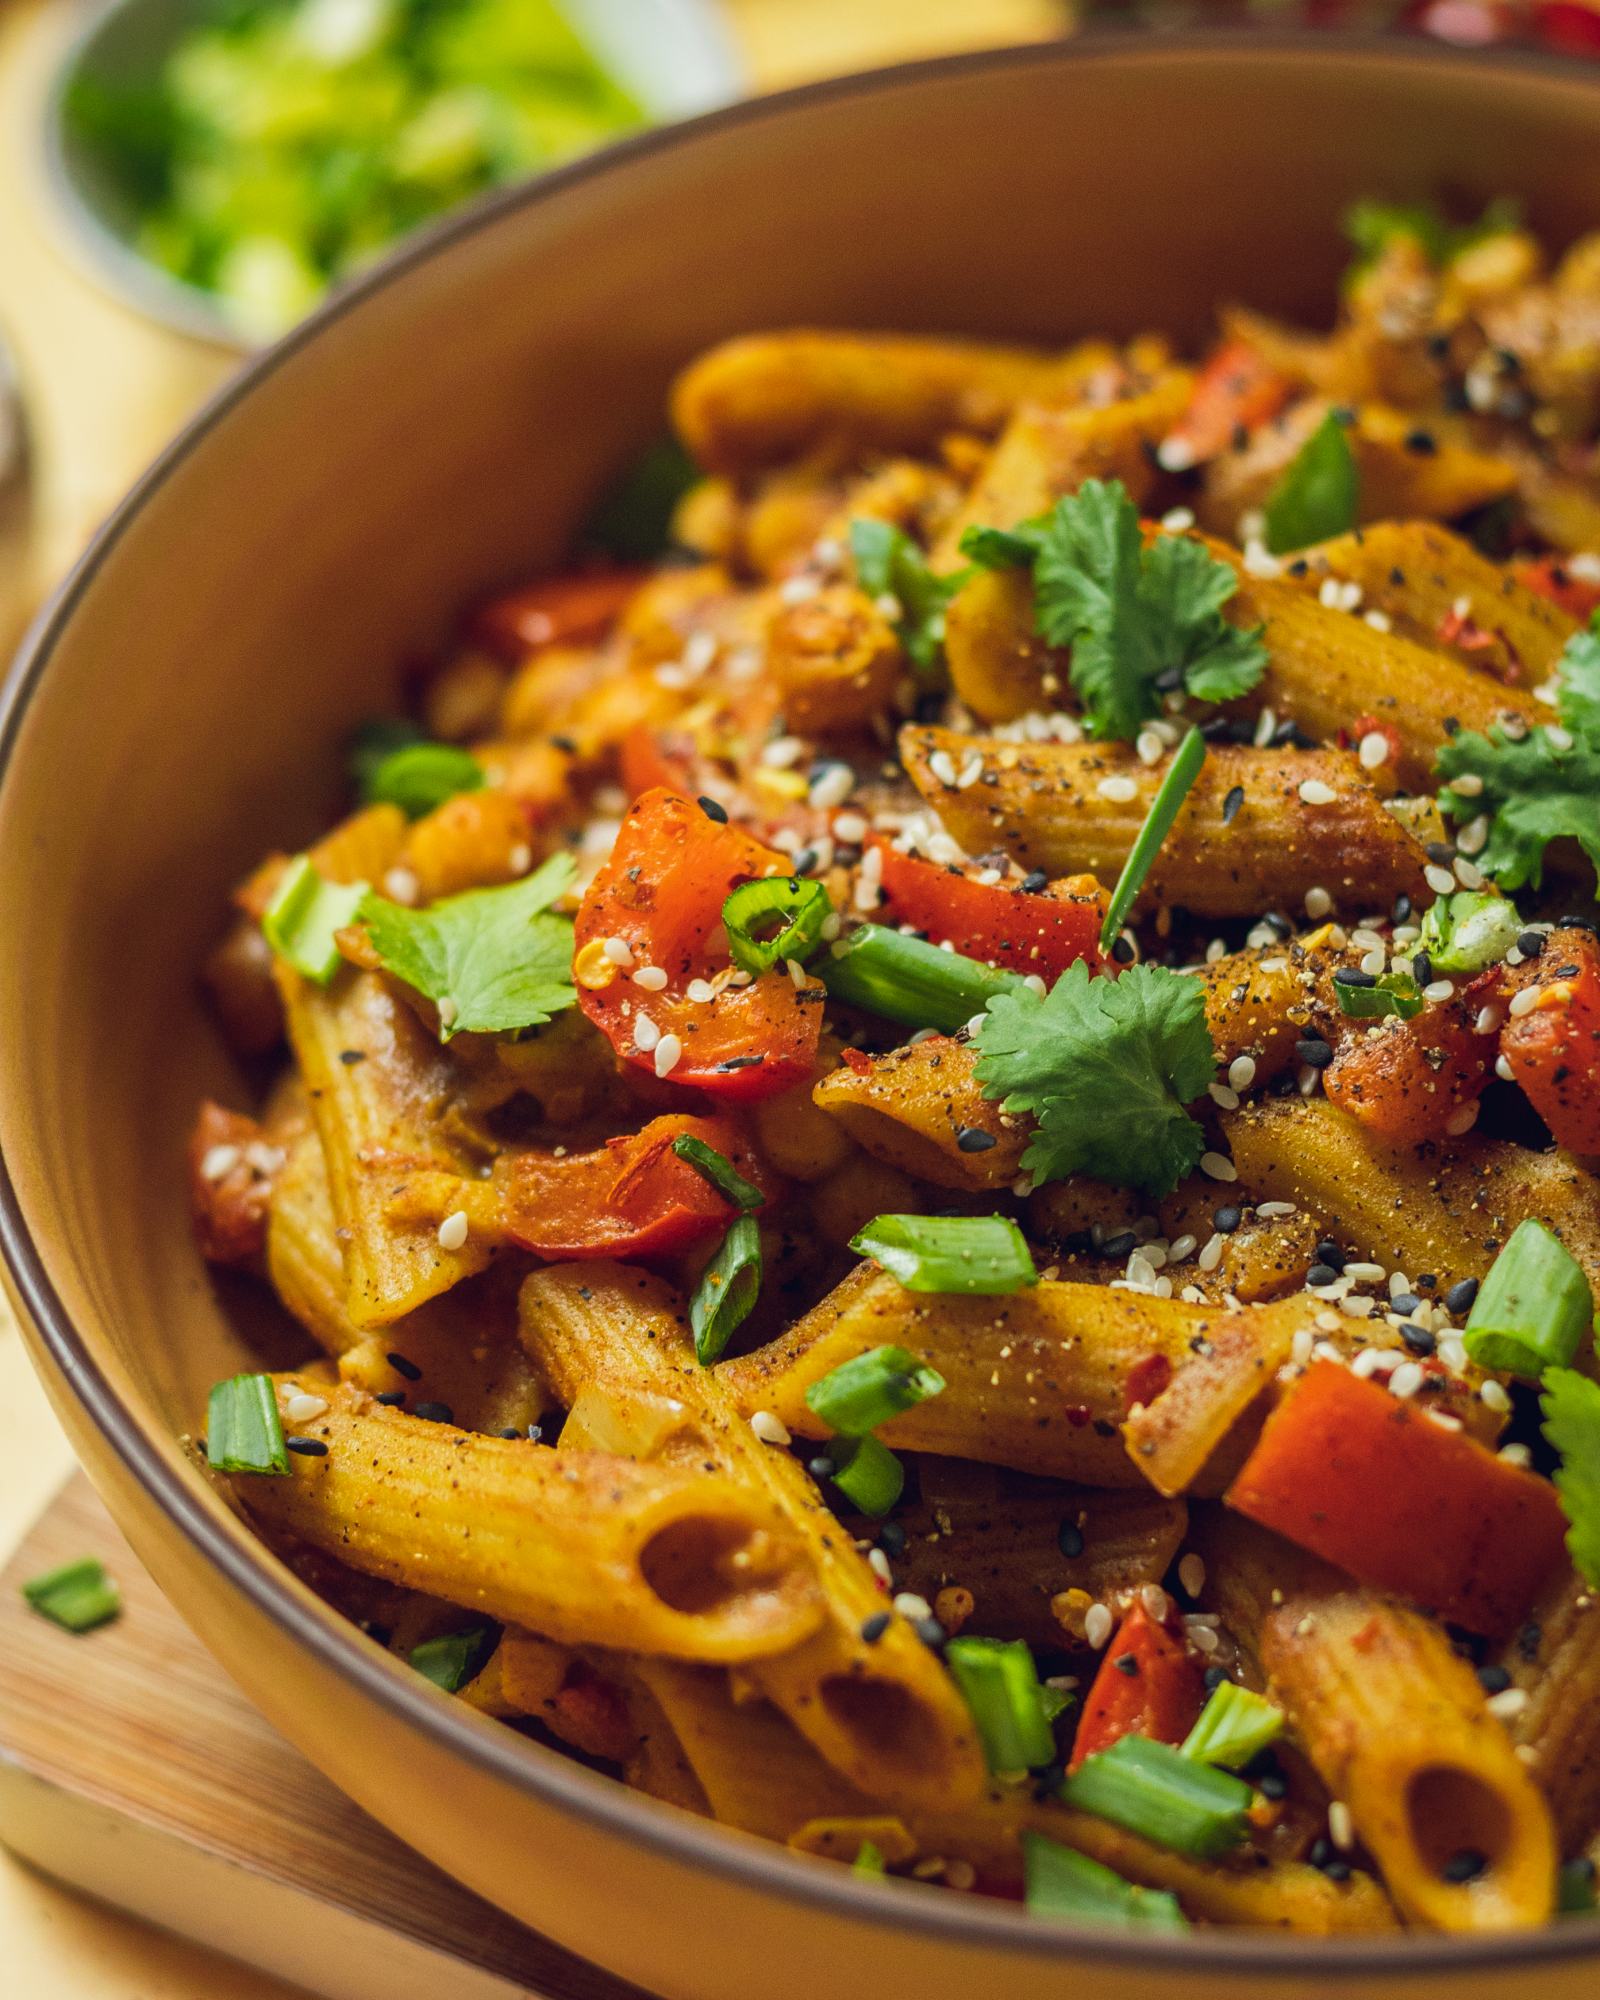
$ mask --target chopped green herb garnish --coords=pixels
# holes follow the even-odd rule
[[[1344,233],[1358,254],[1350,276],[1356,274],[1377,258],[1396,238],[1409,237],[1418,242],[1431,263],[1441,267],[1464,250],[1492,236],[1517,229],[1521,222],[1521,204],[1504,196],[1490,202],[1476,223],[1453,224],[1435,203],[1400,203],[1366,199],[1350,205],[1343,218]]]
[[[452,745],[430,742],[414,742],[394,749],[371,766],[362,785],[362,798],[367,804],[388,803],[399,807],[410,820],[422,817],[455,796],[482,788],[486,781],[484,769],[468,751]]]
[[[1280,1737],[1286,1724],[1283,1712],[1265,1698],[1236,1683],[1225,1681],[1215,1688],[1181,1748],[1182,1756],[1237,1771]]]
[[[805,1402],[815,1415],[839,1435],[862,1437],[883,1423],[942,1393],[946,1386],[944,1377],[903,1348],[885,1345],[861,1353],[837,1366],[805,1390]]]
[[[1104,1751],[1090,1756],[1062,1785],[1060,1796],[1067,1804],[1106,1819],[1161,1846],[1200,1858],[1216,1858],[1237,1846],[1245,1836],[1252,1791],[1244,1781],[1191,1758],[1169,1745],[1127,1734]]]
[[[728,1159],[705,1141],[692,1134],[681,1134],[672,1142],[672,1151],[690,1165],[738,1209],[749,1212],[761,1209],[766,1198],[760,1189],[741,1175]]]
[[[1560,1453],[1562,1462],[1553,1477],[1568,1521],[1567,1548],[1577,1569],[1592,1588],[1600,1588],[1600,1384],[1570,1368],[1549,1368],[1541,1381],[1544,1438]]]
[[[1191,728],[1181,743],[1165,775],[1119,877],[1109,903],[1100,936],[1101,951],[1108,951],[1117,937],[1153,863],[1197,779],[1206,755],[1206,742],[1199,728]]]
[[[762,1284],[763,1266],[759,1227],[752,1215],[742,1214],[731,1224],[713,1258],[703,1272],[690,1301],[690,1318],[699,1364],[707,1367],[721,1356],[733,1334],[755,1305]]]
[[[983,1638],[952,1639],[945,1651],[946,1663],[971,1710],[991,1772],[1013,1774],[1050,1764],[1056,1756],[1055,1737],[1045,1713],[1043,1694],[1032,1652],[1024,1641]]]
[[[1485,1276],[1469,1314],[1463,1340],[1470,1358],[1481,1367],[1537,1378],[1549,1367],[1568,1368],[1594,1326],[1595,1304],[1583,1269],[1545,1224],[1530,1217],[1518,1225]]]
[[[375,717],[360,724],[349,739],[346,754],[352,784],[359,798],[367,798],[372,776],[390,756],[402,749],[426,743],[429,739],[420,725],[408,718]]]
[[[1562,1864],[1558,1874],[1557,1913],[1564,1916],[1594,1913],[1600,1906],[1596,1892],[1597,1865],[1586,1856]]]
[[[1421,1013],[1426,1003],[1411,974],[1390,972],[1378,975],[1372,984],[1353,984],[1335,979],[1331,984],[1340,1012],[1348,1018],[1372,1020],[1393,1016],[1408,1020]]]
[[[289,1472],[289,1460],[272,1379],[264,1373],[244,1373],[218,1383],[211,1390],[208,1403],[206,1446],[208,1464],[222,1472],[285,1475]]]
[[[494,1034],[540,1025],[576,1001],[570,975],[574,932],[570,919],[550,913],[548,907],[572,885],[576,871],[570,856],[558,853],[525,879],[500,887],[472,890],[413,911],[368,891],[358,914],[385,969],[437,1004],[442,1041],[463,1030]]]
[[[1265,501],[1266,545],[1274,553],[1297,550],[1348,532],[1356,524],[1360,499],[1359,472],[1349,439],[1347,423],[1337,411],[1330,411],[1307,439]]]
[[[979,568],[995,571],[1017,568],[1031,568],[1039,553],[1048,516],[1042,516],[1009,530],[979,525],[968,526],[961,537],[960,551]]]
[[[1082,1922],[1120,1923],[1130,1927],[1183,1931],[1190,1928],[1173,1894],[1133,1885],[1106,1866],[1038,1834],[1026,1831],[1022,1837],[1026,1886],[1026,1907],[1031,1915]]]
[[[723,919],[733,963],[744,971],[759,975],[790,959],[803,964],[819,946],[823,927],[834,908],[826,888],[818,881],[777,876],[744,883],[730,893],[723,906]]]
[[[121,1594],[102,1563],[96,1558],[82,1558],[25,1582],[21,1587],[24,1599],[36,1612],[72,1633],[85,1633],[117,1618],[122,1610]]]
[[[305,853],[290,860],[260,920],[263,934],[273,950],[303,976],[320,986],[328,986],[343,961],[336,942],[336,932],[353,922],[369,890],[364,882],[333,884],[323,880]]]
[[[886,1874],[886,1861],[882,1850],[872,1841],[863,1839],[851,1867],[856,1875],[883,1878]]]
[[[833,999],[908,1026],[952,1033],[982,1013],[990,999],[1026,986],[1020,975],[996,970],[977,961],[882,925],[864,924],[818,959],[815,969]]]
[[[1216,1057],[1205,1014],[1203,988],[1195,978],[1150,965],[1131,966],[1116,978],[1092,978],[1081,960],[1069,968],[1046,997],[1026,988],[993,999],[975,1037],[979,1053],[977,1076],[984,1095],[1010,1113],[1032,1114],[1037,1128],[1021,1163],[1036,1184],[1081,1173],[1164,1197],[1197,1165],[1205,1148],[1204,1133],[1186,1107],[1203,1095],[1216,1073]]]
[[[644,563],[658,559],[670,546],[673,515],[680,500],[701,479],[699,469],[674,437],[664,436],[645,449],[603,497],[588,522],[581,539],[586,546],[600,550],[621,562]]]
[[[892,598],[900,610],[895,626],[906,657],[919,676],[933,680],[941,672],[947,606],[968,578],[966,572],[944,577],[933,573],[922,550],[902,529],[884,520],[864,516],[850,522],[850,543],[859,586],[870,598]]]
[[[408,1663],[416,1671],[447,1694],[456,1692],[475,1676],[495,1638],[493,1628],[477,1627],[463,1632],[440,1636],[420,1643],[408,1654]]]
[[[835,1468],[832,1478],[837,1490],[862,1514],[875,1519],[887,1515],[899,1500],[905,1481],[904,1469],[897,1457],[871,1433],[855,1438],[836,1437],[828,1444],[827,1453]]]
[[[1462,890],[1436,900],[1422,918],[1421,935],[1414,949],[1426,955],[1435,971],[1447,974],[1474,974],[1504,960],[1524,926],[1516,908],[1508,898],[1487,892]]]
[[[939,1217],[887,1214],[868,1222],[851,1240],[851,1249],[876,1261],[908,1290],[952,1294],[1007,1295],[1037,1283],[1037,1269],[1017,1223],[1000,1215]]]

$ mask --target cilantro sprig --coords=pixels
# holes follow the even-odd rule
[[[942,665],[946,613],[949,603],[970,577],[969,570],[950,575],[935,574],[919,546],[895,523],[864,516],[850,523],[850,542],[859,587],[871,598],[891,597],[901,608],[895,627],[907,658],[918,675],[928,680],[938,675]]]
[[[1135,506],[1122,482],[1089,480],[1045,515],[1011,530],[971,529],[962,548],[980,567],[1032,566],[1037,630],[1051,647],[1071,647],[1069,673],[1094,737],[1129,740],[1162,711],[1162,692],[1178,685],[1198,701],[1221,702],[1238,698],[1256,684],[1268,664],[1259,626],[1248,630],[1227,623],[1220,611],[1239,589],[1236,573],[1190,536],[1160,534],[1146,546]]]
[[[1543,1431],[1547,1441],[1560,1452],[1562,1463],[1553,1476],[1569,1524],[1567,1547],[1576,1567],[1591,1587],[1600,1587],[1600,1385],[1573,1369],[1547,1369],[1542,1380]]]
[[[1570,745],[1537,726],[1518,739],[1496,724],[1487,733],[1461,732],[1439,749],[1435,769],[1448,784],[1438,800],[1443,811],[1461,820],[1487,815],[1487,838],[1476,859],[1482,870],[1506,890],[1541,884],[1545,849],[1551,840],[1575,838],[1600,872],[1600,614],[1568,642],[1558,668],[1557,715]],[[1447,787],[1460,777],[1477,778],[1481,786],[1467,796]]]
[[[573,924],[549,908],[574,882],[575,868],[570,856],[558,853],[525,879],[500,887],[468,891],[413,910],[368,892],[356,913],[385,969],[438,1005],[440,1038],[447,1042],[457,1031],[506,1032],[542,1024],[576,1001],[571,979]]]
[[[993,998],[977,1034],[979,1087],[1009,1114],[1032,1114],[1037,1127],[1021,1165],[1037,1184],[1079,1172],[1158,1197],[1166,1195],[1197,1165],[1206,1145],[1202,1129],[1186,1107],[1204,1094],[1216,1071],[1216,1055],[1205,1015],[1203,987],[1193,978],[1148,965],[1133,966],[1116,978],[1093,978],[1080,960],[1043,996],[1026,988]]]

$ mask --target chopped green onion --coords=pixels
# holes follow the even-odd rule
[[[1588,1280],[1571,1254],[1543,1223],[1529,1217],[1516,1228],[1484,1278],[1470,1312],[1463,1338],[1469,1357],[1481,1367],[1537,1378],[1549,1367],[1569,1367],[1595,1320],[1595,1307]]]
[[[1557,1915],[1593,1914],[1600,1906],[1596,1892],[1596,1864],[1586,1856],[1562,1864],[1558,1872]]]
[[[733,1222],[700,1279],[690,1302],[690,1318],[699,1364],[707,1367],[721,1356],[730,1338],[755,1305],[763,1275],[759,1229],[753,1217],[745,1213]]]
[[[881,925],[862,925],[820,958],[815,969],[833,999],[905,1025],[952,1033],[983,1012],[990,999],[1025,984],[1017,974],[997,971],[974,960]]]
[[[804,962],[819,946],[823,924],[832,913],[832,902],[821,882],[796,878],[771,877],[742,884],[727,897],[722,912],[733,962],[743,970],[758,975],[789,959]]]
[[[886,1873],[885,1857],[881,1849],[871,1840],[862,1840],[853,1865],[853,1872],[859,1876],[884,1877]]]
[[[584,544],[604,551],[619,561],[641,563],[656,559],[670,547],[672,518],[679,500],[701,479],[699,469],[675,438],[669,435],[656,440],[639,455],[601,499],[582,534]]]
[[[346,752],[351,781],[359,797],[366,798],[373,773],[396,751],[428,741],[425,731],[415,722],[406,718],[377,717],[361,723],[349,739]]]
[[[1062,1785],[1060,1796],[1069,1805],[1094,1814],[1169,1849],[1201,1858],[1214,1858],[1233,1849],[1244,1837],[1253,1792],[1244,1781],[1189,1758],[1167,1744],[1128,1734],[1104,1751],[1090,1756]]]
[[[368,891],[364,882],[337,885],[326,882],[317,872],[307,855],[299,854],[288,865],[262,917],[261,928],[269,946],[299,972],[320,987],[330,983],[343,961],[334,937],[338,930],[352,923]]]
[[[832,1484],[861,1514],[878,1519],[888,1514],[902,1495],[905,1480],[904,1469],[896,1455],[870,1433],[857,1439],[835,1438],[826,1449],[835,1467]]]
[[[851,1240],[850,1247],[860,1255],[874,1259],[907,1289],[920,1292],[1002,1295],[1036,1284],[1037,1269],[1019,1228],[1010,1218],[999,1216],[926,1217],[886,1213],[865,1225]]]
[[[1274,554],[1299,549],[1350,531],[1355,526],[1360,498],[1359,472],[1344,422],[1331,409],[1300,449],[1265,501],[1265,536],[1267,548]]]
[[[123,1606],[119,1590],[99,1560],[91,1557],[74,1561],[23,1583],[21,1587],[24,1599],[38,1613],[72,1633],[85,1633],[118,1617]]]
[[[864,516],[850,521],[849,539],[860,589],[872,599],[891,598],[900,609],[895,630],[914,673],[926,683],[940,680],[947,606],[971,574],[939,575],[932,570],[922,549],[895,523]]]
[[[965,529],[959,544],[960,552],[981,569],[997,571],[1018,568],[1031,569],[1039,552],[1042,522],[1036,526],[1025,522],[1015,529],[1009,530],[975,524]]]
[[[1286,1724],[1282,1711],[1261,1696],[1234,1682],[1223,1682],[1215,1688],[1181,1748],[1181,1755],[1209,1765],[1218,1765],[1231,1770],[1239,1770],[1280,1736]]]
[[[494,1636],[492,1628],[476,1627],[463,1632],[440,1636],[420,1643],[408,1654],[408,1664],[445,1693],[454,1693],[474,1677]]]
[[[736,1207],[749,1213],[762,1207],[766,1199],[761,1190],[742,1176],[727,1158],[703,1140],[691,1134],[682,1134],[673,1141],[672,1151],[689,1164]]]
[[[835,1432],[848,1437],[862,1437],[894,1417],[943,1392],[946,1386],[944,1377],[903,1348],[884,1344],[841,1363],[805,1390],[806,1406]]]
[[[1416,951],[1427,956],[1436,972],[1472,974],[1502,961],[1524,928],[1515,906],[1506,896],[1463,890],[1435,901],[1424,915]]]
[[[1053,1724],[1058,1718],[1076,1704],[1077,1696],[1070,1691],[1041,1683],[1040,1692],[1040,1702],[1046,1721]]]
[[[362,798],[369,804],[386,803],[398,806],[410,820],[420,818],[455,796],[482,788],[487,780],[483,768],[469,752],[456,746],[426,741],[397,747],[367,770],[362,785]]]
[[[1350,984],[1334,979],[1333,990],[1341,1013],[1350,1019],[1373,1019],[1394,1016],[1408,1020],[1420,1013],[1426,1003],[1412,975],[1399,973],[1386,973],[1378,976],[1373,985]]]
[[[1033,1832],[1024,1832],[1022,1839],[1025,1865],[1026,1905],[1030,1915],[1080,1921],[1118,1923],[1133,1927],[1183,1931],[1190,1928],[1175,1898],[1169,1892],[1146,1889],[1130,1883],[1106,1866]]]
[[[1100,937],[1101,950],[1111,949],[1157,855],[1195,782],[1206,757],[1206,742],[1199,729],[1192,727],[1184,738],[1166,772],[1117,881],[1104,920]]]
[[[290,1470],[273,1381],[263,1373],[244,1373],[216,1384],[210,1392],[207,1419],[207,1461],[212,1468],[223,1472],[286,1475]]]
[[[1024,1641],[983,1638],[952,1639],[945,1651],[946,1662],[971,1711],[991,1772],[1012,1774],[1049,1765],[1057,1753],[1032,1652]]]

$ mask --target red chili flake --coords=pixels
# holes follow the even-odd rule
[[[874,1066],[871,1057],[861,1050],[851,1047],[845,1047],[840,1052],[842,1062],[856,1074],[861,1075],[869,1074]]]
[[[1093,1411],[1084,1404],[1066,1405],[1063,1413],[1070,1426],[1074,1428],[1082,1428],[1093,1421]]]

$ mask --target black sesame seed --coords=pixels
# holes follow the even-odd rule
[[[1059,1247],[1063,1255],[1070,1257],[1086,1256],[1092,1253],[1095,1247],[1092,1235],[1088,1230],[1076,1230],[1068,1233],[1059,1240]]]
[[[1293,934],[1295,925],[1288,917],[1278,911],[1267,911],[1260,920],[1274,931],[1275,935],[1282,940],[1288,940]]]
[[[1424,850],[1429,860],[1440,866],[1450,867],[1456,858],[1455,848],[1450,844],[1445,842],[1428,842]]]
[[[1488,1869],[1488,1858],[1482,1851],[1471,1848],[1464,1848],[1451,1856],[1446,1862],[1441,1872],[1444,1880],[1453,1884],[1465,1884],[1479,1879]]]
[[[506,1427],[497,1432],[500,1438],[510,1441],[521,1441],[524,1435],[521,1429],[517,1427]]]
[[[1476,1300],[1480,1287],[1480,1281],[1474,1277],[1459,1281],[1448,1289],[1444,1296],[1445,1307],[1453,1316],[1470,1311]]]
[[[1139,1663],[1136,1655],[1130,1651],[1115,1657],[1112,1662],[1114,1669],[1127,1677],[1136,1677],[1139,1672]]]
[[[765,1058],[763,1054],[752,1054],[728,1058],[716,1064],[713,1073],[732,1073],[746,1068],[758,1066],[764,1063]]]
[[[1477,1677],[1485,1693],[1492,1696],[1503,1692],[1511,1686],[1511,1676],[1508,1670],[1499,1664],[1492,1663],[1481,1666],[1477,1669]]]
[[[1314,1263],[1307,1272],[1305,1281],[1308,1286],[1323,1287],[1333,1284],[1339,1275],[1332,1267],[1321,1263]]]
[[[1403,893],[1396,897],[1392,910],[1392,919],[1397,924],[1406,922],[1412,914],[1413,910],[1412,898]]]
[[[432,1401],[419,1402],[414,1408],[413,1415],[418,1418],[430,1422],[449,1424],[454,1422],[454,1413],[450,1406],[442,1402]]]
[[[1244,788],[1237,784],[1228,792],[1223,803],[1222,816],[1224,824],[1230,824],[1242,807],[1245,797]]]
[[[1224,740],[1230,735],[1232,725],[1228,717],[1221,716],[1213,716],[1200,725],[1202,737],[1209,742]]]
[[[1516,1643],[1520,1657],[1531,1662],[1537,1659],[1542,1641],[1542,1626],[1536,1621],[1530,1620],[1521,1627],[1517,1635]]]
[[[345,1066],[355,1066],[366,1059],[366,1052],[356,1049],[348,1049],[340,1052],[338,1060]]]
[[[874,1645],[880,1641],[889,1629],[891,1622],[891,1614],[887,1611],[881,1611],[871,1615],[863,1620],[859,1629],[862,1641],[868,1645]]]
[[[956,1129],[956,1141],[959,1151],[967,1154],[983,1152],[992,1148],[998,1143],[995,1135],[981,1128],[959,1125]]]
[[[1230,1678],[1226,1668],[1219,1665],[1210,1665],[1203,1671],[1203,1686],[1208,1693],[1213,1692],[1220,1686],[1226,1683]]]
[[[1412,1314],[1420,1308],[1421,1300],[1417,1295],[1409,1292],[1403,1292],[1390,1296],[1390,1310],[1403,1316]]]
[[[837,1469],[835,1461],[825,1456],[819,1456],[808,1462],[807,1470],[812,1478],[820,1482],[832,1479]]]
[[[1239,1206],[1227,1203],[1214,1211],[1212,1219],[1214,1228],[1217,1233],[1228,1235],[1234,1233],[1240,1226],[1242,1219],[1242,1212]]]
[[[1025,875],[1020,885],[1023,892],[1030,894],[1039,894],[1048,887],[1050,877],[1043,869],[1035,869]]]
[[[1119,936],[1114,940],[1111,950],[1112,958],[1120,964],[1127,964],[1132,962],[1135,954],[1132,942],[1124,936]]]
[[[1318,1262],[1331,1267],[1338,1273],[1342,1272],[1346,1261],[1345,1255],[1339,1245],[1332,1239],[1323,1239],[1315,1246],[1315,1255]]]
[[[1424,1356],[1434,1353],[1437,1345],[1436,1336],[1429,1330],[1413,1322],[1407,1322],[1399,1329],[1402,1342],[1411,1353]]]
[[[879,1532],[878,1543],[883,1552],[892,1559],[897,1559],[904,1554],[907,1543],[906,1531],[900,1524],[890,1521],[882,1524]]]
[[[386,1407],[403,1407],[406,1401],[406,1395],[404,1391],[395,1390],[382,1392],[375,1396],[374,1400],[376,1404]]]
[[[702,795],[697,798],[697,803],[707,818],[718,824],[728,824],[728,815],[726,808],[719,802],[711,797]]]
[[[389,1364],[404,1379],[415,1382],[421,1379],[422,1369],[403,1355],[396,1352],[390,1352],[385,1356]]]
[[[1296,1042],[1296,1054],[1302,1064],[1318,1070],[1325,1070],[1333,1063],[1334,1052],[1330,1044],[1322,1037],[1307,1037]]]
[[[943,1627],[935,1617],[930,1617],[916,1620],[914,1627],[917,1635],[927,1647],[935,1651],[942,1651],[947,1641],[948,1636]]]
[[[818,859],[817,851],[811,847],[805,847],[797,852],[793,858],[793,865],[796,876],[806,876],[816,867]]]
[[[1542,955],[1547,942],[1545,934],[1532,930],[1521,932],[1516,941],[1518,950],[1526,958],[1537,958]]]
[[[571,755],[577,754],[577,742],[569,736],[561,734],[553,734],[549,739],[552,745],[562,752]]]
[[[1433,971],[1430,955],[1425,951],[1418,951],[1412,957],[1412,975],[1414,984],[1420,991],[1433,982]]]
[[[1069,1559],[1075,1559],[1083,1555],[1085,1547],[1085,1539],[1080,1528],[1069,1519],[1063,1519],[1058,1529],[1058,1545],[1063,1556]]]
[[[1123,1231],[1111,1237],[1103,1239],[1099,1246],[1100,1254],[1108,1258],[1116,1259],[1128,1256],[1136,1248],[1138,1239],[1132,1231]]]
[[[324,1457],[328,1455],[328,1446],[324,1441],[312,1438],[293,1437],[285,1440],[287,1450],[294,1454],[309,1457]]]
[[[1352,987],[1369,988],[1375,987],[1377,982],[1376,975],[1356,967],[1338,967],[1333,974],[1333,980],[1335,984]]]
[[[1431,432],[1418,428],[1407,433],[1404,439],[1404,445],[1407,450],[1420,455],[1433,455],[1437,450],[1437,441]]]
[[[1292,720],[1287,719],[1278,724],[1271,737],[1271,747],[1286,747],[1295,742],[1299,726]]]
[[[1288,1779],[1281,1770],[1262,1772],[1254,1781],[1256,1787],[1269,1801],[1279,1801],[1286,1797],[1288,1792]]]

